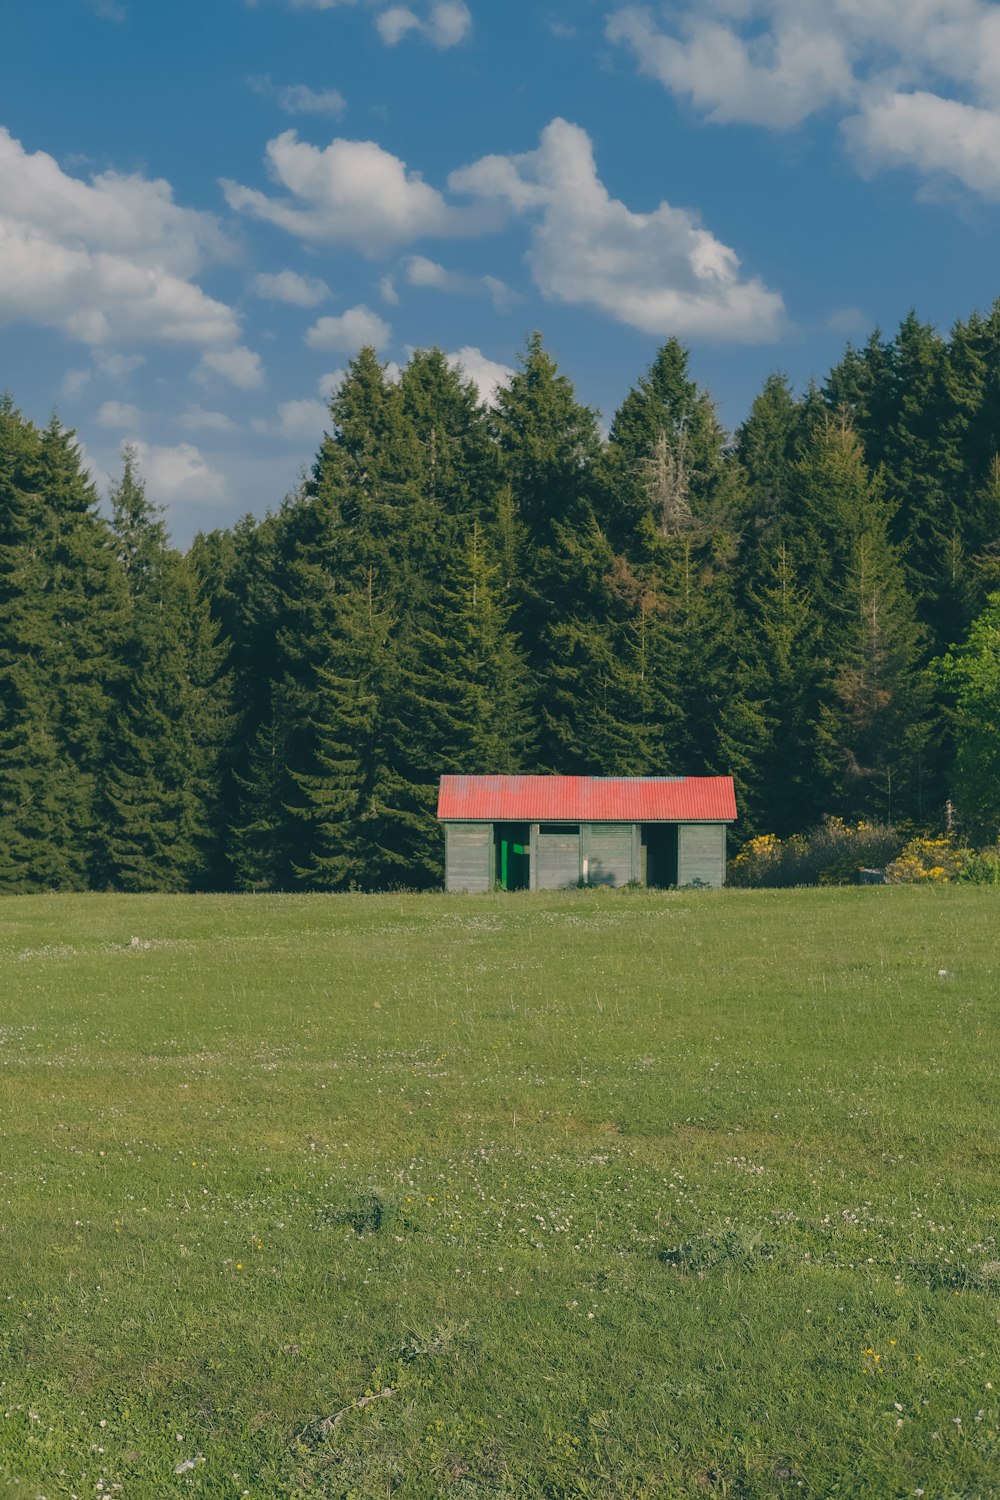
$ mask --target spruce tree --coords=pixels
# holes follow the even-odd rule
[[[218,860],[212,858],[221,835],[219,820],[221,759],[228,734],[228,681],[224,675],[225,652],[191,566],[168,546],[161,509],[148,500],[133,450],[124,449],[122,477],[112,494],[113,531],[128,593],[127,627],[124,633],[126,674],[109,720],[109,751],[102,775],[102,798],[105,829],[104,880],[116,889],[178,891],[202,884]]]
[[[994,839],[1000,837],[1000,593],[993,593],[963,640],[936,663],[936,675],[947,695],[955,729],[956,757],[948,791],[955,804],[961,828],[972,837]]]

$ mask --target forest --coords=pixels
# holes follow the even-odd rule
[[[933,832],[949,817],[968,840],[996,838],[1000,806],[1000,302],[941,335],[911,313],[891,340],[877,332],[801,395],[771,375],[735,434],[727,434],[678,341],[667,342],[615,412],[606,436],[536,333],[491,407],[438,350],[415,352],[397,379],[363,349],[331,399],[329,428],[306,481],[262,520],[249,516],[177,550],[130,450],[107,503],[94,490],[72,432],[27,421],[10,395],[0,400],[0,891],[378,890],[440,886],[444,848],[434,813],[440,774],[529,772],[626,776],[733,774],[741,815],[735,838],[805,831],[830,815]]]

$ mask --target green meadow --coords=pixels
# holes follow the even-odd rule
[[[741,892],[586,892],[481,897],[25,897],[0,900],[0,1495],[14,1497],[421,1497],[851,1497],[971,1500],[1000,1495],[1000,1232],[997,1227],[1000,902],[993,890],[948,887]]]

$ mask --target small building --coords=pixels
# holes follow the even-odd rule
[[[541,776],[443,776],[440,784],[438,819],[444,824],[447,891],[478,893],[494,890],[543,890],[589,885],[620,886],[633,882],[654,887],[697,885],[721,887],[726,877],[726,827],[737,818],[734,785],[731,777],[621,778]]]

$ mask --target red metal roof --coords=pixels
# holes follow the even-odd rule
[[[734,785],[731,777],[641,778],[607,778],[547,776],[445,776],[441,778],[437,818],[444,820],[532,822],[547,821],[590,822],[700,821],[719,822],[737,819]]]

